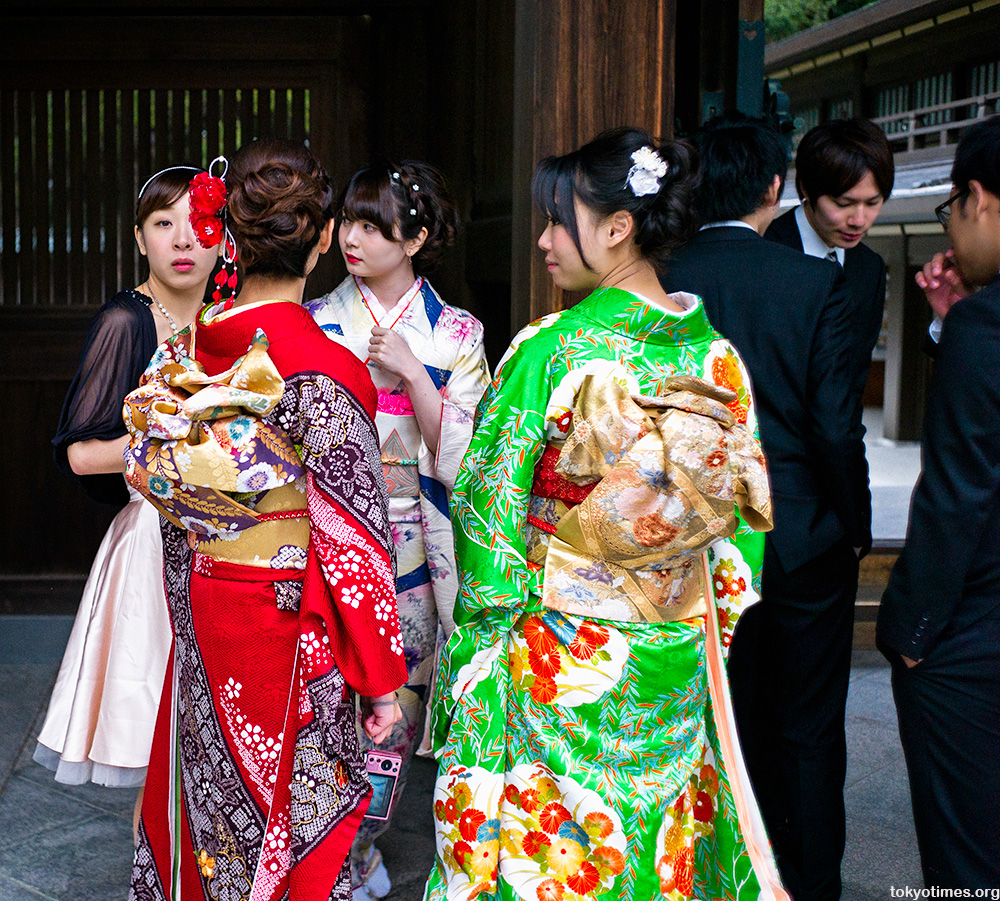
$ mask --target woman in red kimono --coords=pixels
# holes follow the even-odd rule
[[[194,327],[159,348],[139,388],[126,401],[125,419],[132,436],[126,476],[163,513],[164,573],[175,641],[153,743],[130,899],[227,899],[313,901],[350,897],[349,847],[368,805],[371,791],[357,737],[355,695],[361,695],[362,727],[375,742],[382,741],[400,715],[394,692],[407,678],[395,599],[392,542],[375,420],[376,392],[362,363],[327,338],[301,305],[306,277],[332,242],[332,194],[327,174],[303,145],[284,142],[255,142],[236,153],[225,180],[201,176],[192,183],[192,218],[201,241],[234,240],[246,278],[236,302],[206,308]]]

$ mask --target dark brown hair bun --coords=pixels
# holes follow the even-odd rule
[[[310,254],[318,241],[324,226],[333,216],[333,194],[329,178],[321,163],[303,144],[281,140],[259,140],[240,148],[231,161],[226,180],[229,189],[228,212],[230,228],[234,236],[241,265],[247,275],[261,275],[303,277]]]

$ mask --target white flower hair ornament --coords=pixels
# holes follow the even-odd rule
[[[653,147],[647,145],[640,148],[631,154],[633,164],[627,175],[626,185],[631,189],[635,196],[639,197],[657,193],[661,185],[659,180],[667,174],[668,166]]]

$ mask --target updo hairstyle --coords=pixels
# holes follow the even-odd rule
[[[695,230],[692,203],[697,183],[697,154],[691,145],[679,141],[659,142],[642,129],[623,127],[604,132],[577,150],[562,156],[550,156],[538,162],[532,180],[532,194],[535,204],[548,219],[564,226],[571,236],[585,266],[592,268],[583,255],[574,206],[574,197],[595,213],[600,222],[619,211],[631,213],[635,224],[634,241],[643,259],[659,268],[673,251],[687,242]],[[631,154],[644,147],[652,147],[667,166],[667,171],[659,180],[659,190],[638,197],[629,184],[629,173],[634,163]]]
[[[392,161],[383,159],[359,171],[352,176],[337,203],[338,224],[347,221],[366,221],[377,227],[386,240],[402,243],[417,237],[423,227],[427,229],[427,236],[421,248],[411,258],[415,275],[425,275],[434,270],[439,263],[445,246],[452,244],[460,225],[460,220],[441,173],[429,164],[412,160]]]
[[[255,141],[240,148],[230,162],[226,180],[229,193],[227,208],[229,225],[234,236],[241,265],[246,275],[300,278],[306,276],[306,266],[311,252],[318,242],[324,227],[333,217],[333,193],[330,180],[322,165],[303,144],[285,140],[270,139]]]
[[[135,226],[140,229],[146,220],[152,213],[169,208],[188,192],[191,181],[201,169],[183,166],[167,169],[157,174],[145,185],[136,201],[135,214]]]

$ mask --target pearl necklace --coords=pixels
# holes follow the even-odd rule
[[[165,318],[168,322],[174,336],[178,334],[180,330],[177,326],[172,316],[158,299],[153,292],[149,281],[147,280],[145,287],[151,298]]]

